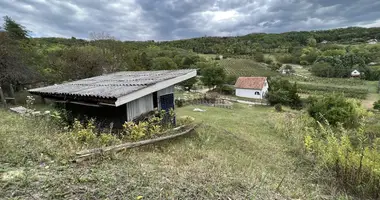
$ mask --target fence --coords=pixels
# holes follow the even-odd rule
[[[183,99],[177,99],[176,101],[176,105],[178,105],[180,107],[184,105],[200,105],[216,107],[228,109],[233,109],[233,104],[229,101],[222,99],[215,99],[201,98],[197,98],[195,99],[191,99],[187,100]]]

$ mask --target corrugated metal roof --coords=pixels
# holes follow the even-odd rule
[[[235,85],[236,88],[249,89],[262,89],[264,86],[264,84],[267,79],[266,77],[239,77],[236,82]]]
[[[118,98],[136,91],[166,80],[169,80],[186,74],[196,70],[190,69],[185,70],[172,70],[150,71],[130,71],[120,72],[94,77],[80,80],[57,85],[55,85],[39,88],[29,90],[29,92],[36,94],[62,95],[83,96],[101,98]]]

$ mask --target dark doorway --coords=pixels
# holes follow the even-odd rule
[[[157,92],[154,92],[153,95],[153,108],[158,108],[158,101]]]
[[[166,115],[163,120],[164,120],[165,123],[172,123],[174,126],[176,123],[176,119],[174,115],[172,119],[169,113],[169,111],[171,108],[174,109],[174,94],[168,94],[166,95],[160,96],[160,103],[161,109],[166,111]]]
[[[160,101],[161,109],[164,110],[169,111],[172,107],[174,110],[174,94],[168,94],[166,95],[160,96]]]

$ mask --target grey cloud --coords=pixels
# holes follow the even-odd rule
[[[35,36],[50,36],[87,38],[90,32],[106,32],[122,40],[164,40],[188,38],[208,35],[223,36],[248,34],[254,32],[281,32],[297,30],[310,30],[372,24],[380,19],[380,1],[376,0],[312,0],[308,1],[300,0],[180,0],[78,0],[0,0],[0,13],[10,16],[31,30]]]

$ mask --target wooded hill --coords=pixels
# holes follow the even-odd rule
[[[350,27],[348,28],[344,28],[327,30],[313,31],[288,32],[276,34],[276,33],[269,34],[263,33],[254,33],[243,36],[231,37],[205,37],[182,40],[170,41],[160,43],[160,44],[167,45],[178,48],[189,49],[195,52],[209,54],[209,53],[216,54],[250,54],[256,51],[269,52],[280,51],[291,52],[294,47],[305,46],[307,45],[310,38],[315,38],[316,42],[319,43],[325,41],[329,43],[350,44],[356,44],[366,42],[367,40],[374,39],[380,40],[380,27],[372,28]]]

